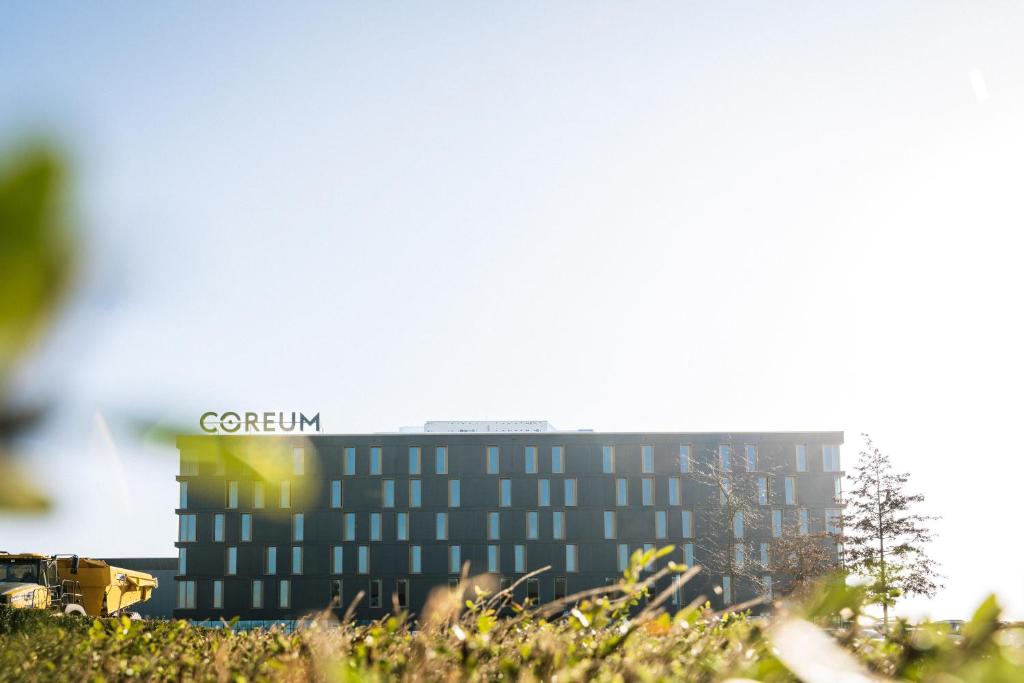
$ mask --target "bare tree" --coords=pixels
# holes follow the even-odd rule
[[[797,525],[789,525],[783,529],[781,537],[773,539],[771,546],[770,570],[785,582],[781,592],[788,594],[800,594],[809,588],[817,579],[842,569],[841,558],[837,550],[837,544],[842,540],[840,535],[826,532],[802,533]]]

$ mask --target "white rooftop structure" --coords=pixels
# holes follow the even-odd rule
[[[546,421],[512,420],[508,421],[427,421],[423,427],[423,432],[430,433],[523,433],[552,432],[557,431],[553,425]]]

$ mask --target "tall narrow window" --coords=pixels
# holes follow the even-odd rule
[[[396,591],[397,601],[399,609],[407,609],[409,602],[409,581],[406,579],[396,579]]]
[[[826,472],[835,472],[840,471],[839,445],[823,445],[823,470]]]
[[[758,468],[758,454],[756,446],[750,445],[744,445],[744,454],[745,468],[747,472],[755,472]]]
[[[733,514],[733,534],[735,538],[744,538],[744,517],[743,512],[738,511]]]
[[[734,560],[733,564],[736,569],[743,569],[745,566],[745,547],[743,543],[734,543]]]
[[[538,470],[538,450],[536,446],[527,446],[525,449],[525,470],[527,474],[537,474]]]
[[[187,548],[179,548],[178,569],[178,575],[185,575],[187,566]]]
[[[797,444],[795,447],[795,468],[797,472],[806,472],[808,468],[807,468],[806,445],[802,444]]]
[[[251,600],[251,605],[253,609],[262,609],[263,605],[263,581],[258,579],[252,581]]]
[[[833,494],[833,498],[834,502],[839,503],[843,502],[842,487],[842,477],[836,475],[834,478]]]
[[[408,473],[411,475],[420,475],[422,470],[421,448],[418,446],[410,446],[408,450]]]
[[[225,538],[225,517],[223,513],[215,513],[213,516],[213,542],[224,542]]]
[[[447,513],[435,513],[435,540],[447,540],[448,536],[448,518]]]
[[[694,558],[694,543],[687,543],[683,545],[684,555],[684,563],[688,567],[693,567],[695,563]]]
[[[380,512],[372,512],[370,515],[370,541],[382,541],[382,517]]]
[[[566,572],[578,572],[578,565],[577,546],[574,544],[567,544],[565,547],[565,554]]]
[[[500,452],[499,447],[495,446],[488,446],[486,449],[486,472],[489,474],[498,474],[500,470],[499,458]]]
[[[616,481],[616,506],[628,506],[628,480],[625,478],[618,478]]]
[[[237,547],[231,546],[226,548],[225,559],[225,575],[237,575]]]
[[[213,586],[213,594],[212,607],[215,609],[223,609],[223,592],[224,584],[223,580],[215,580],[212,582]]]
[[[769,501],[768,484],[768,478],[763,476],[757,478],[757,485],[758,505],[768,505]]]
[[[344,565],[344,550],[343,546],[333,546],[332,551],[332,555],[331,570],[333,574],[342,574]]]
[[[356,537],[356,517],[355,513],[345,513],[344,518],[344,540],[349,541],[354,541]]]
[[[560,511],[552,511],[552,537],[555,539],[565,539],[565,521],[564,512]]]
[[[500,516],[498,512],[489,512],[487,515],[487,538],[490,540],[500,540]]]
[[[687,444],[681,444],[679,450],[679,455],[680,473],[691,473],[691,447]]]
[[[774,598],[773,584],[773,580],[771,575],[762,575],[762,584],[764,595],[770,600]]]
[[[667,527],[666,512],[662,510],[655,511],[655,537],[658,539],[665,539],[667,535]]]
[[[446,446],[437,446],[435,449],[435,474],[448,474],[448,454]]]
[[[556,577],[554,580],[554,594],[553,598],[555,601],[565,599],[567,592],[567,581],[565,577]]]
[[[188,481],[183,481],[179,483],[179,509],[187,509],[188,505]]]
[[[606,474],[614,473],[615,469],[615,451],[614,446],[604,446],[602,449],[602,472]]]
[[[503,507],[507,507],[511,506],[511,479],[501,479],[499,482],[499,505]]]
[[[279,608],[289,608],[291,604],[290,585],[290,581],[286,579],[279,580]]]
[[[629,566],[629,552],[627,544],[617,544],[617,568],[619,572],[625,572]]]
[[[417,479],[411,479],[409,483],[409,506],[415,508],[421,507],[422,501],[421,484],[421,480]]]
[[[810,529],[809,514],[808,509],[800,509],[798,512],[799,534],[804,535],[809,534]]]
[[[395,483],[393,479],[384,479],[382,482],[382,506],[386,508],[393,508],[395,505]]]
[[[723,444],[719,446],[719,461],[720,469],[725,472],[731,472],[732,450],[732,446]]]
[[[539,513],[536,511],[527,511],[527,539],[534,540],[539,538]]]
[[[642,547],[643,547],[643,552],[646,556],[648,553],[652,553],[655,549],[655,545],[650,543],[644,543]],[[644,567],[644,570],[647,571],[654,569],[655,560],[651,558]]]
[[[762,567],[767,568],[770,566],[770,544],[762,541],[759,545],[759,559]]]
[[[265,486],[263,481],[255,481],[253,484],[253,508],[257,509],[261,509],[265,507]]]
[[[693,538],[693,513],[689,510],[683,510],[681,513],[681,520],[682,538]]]
[[[292,546],[292,562],[291,573],[294,575],[301,575],[303,572],[303,550],[301,546]]]
[[[825,513],[826,533],[836,535],[841,533],[842,524],[841,521],[841,510],[835,509],[826,509]]]
[[[357,548],[357,570],[359,574],[368,574],[370,562],[369,553],[369,546],[362,545]]]
[[[277,572],[277,547],[271,546],[266,548],[265,561],[265,574],[270,575],[275,575]]]
[[[369,589],[368,606],[371,608],[380,608],[382,605],[382,583],[381,579],[371,579],[369,582]]]
[[[227,481],[226,507],[229,509],[238,509],[238,481]]]
[[[194,609],[196,606],[196,581],[180,581],[178,584],[178,600],[177,604],[180,609]]]
[[[654,472],[653,446],[646,445],[641,447],[642,472],[645,473],[650,474]]]
[[[551,451],[551,469],[552,473],[564,473],[564,446],[552,446]]]
[[[540,599],[539,580],[535,578],[527,579],[527,600],[532,604],[538,603]]]
[[[292,532],[293,531],[292,537],[294,541],[299,542],[304,540],[304,513],[296,513],[293,516]]]
[[[615,511],[604,511],[603,515],[604,531],[604,539],[612,539],[616,538],[616,526]]]
[[[723,600],[726,605],[732,604],[733,600],[732,595],[732,584],[730,575],[725,575],[722,580],[722,592]]]
[[[783,521],[782,510],[776,509],[772,511],[772,536],[779,539],[782,535],[782,531]]]
[[[681,484],[679,477],[673,477],[668,479],[668,504],[674,506],[682,505]]]
[[[330,504],[332,508],[342,508],[342,482],[339,480],[334,480],[331,484]]]
[[[396,514],[396,540],[403,541],[409,541],[409,532],[408,513],[404,512],[400,512]]]
[[[550,480],[546,479],[538,479],[538,506],[543,507],[550,506]]]
[[[282,481],[280,484],[280,490],[279,507],[282,509],[290,508],[291,499],[290,481]]]
[[[576,506],[577,502],[577,483],[575,478],[571,478],[564,481],[564,505],[568,507]]]
[[[356,471],[356,449],[353,447],[345,447],[344,449],[343,468],[344,475],[355,475]]]
[[[422,553],[420,545],[412,545],[410,548],[410,573],[418,574],[422,572]]]
[[[460,573],[461,569],[461,546],[457,545],[449,546],[449,573],[454,574]]]
[[[370,475],[380,475],[382,472],[382,448],[379,446],[374,446],[370,448]]]
[[[785,505],[796,505],[796,479],[793,477],[786,477],[784,481],[785,493]]]
[[[517,573],[526,573],[526,545],[514,545],[514,571]]]
[[[181,465],[181,476],[198,476],[199,472],[198,469],[198,462],[194,460],[186,460],[183,455],[180,465]]]
[[[487,571],[490,573],[499,573],[499,546],[495,545],[488,545],[487,550]]]
[[[331,605],[339,607],[344,604],[343,591],[343,581],[339,579],[330,580],[330,593]]]
[[[252,541],[252,513],[240,513],[240,541],[244,542],[248,542]]]
[[[653,478],[644,478],[642,481],[642,504],[645,506],[653,506],[655,498],[654,493],[654,482]]]
[[[293,450],[293,475],[304,475],[305,466],[305,460],[304,449],[301,447],[295,447]]]

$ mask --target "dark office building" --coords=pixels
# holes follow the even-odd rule
[[[546,423],[505,423],[427,423],[425,431],[380,434],[289,436],[181,436],[177,442],[181,458],[176,617],[198,620],[237,616],[244,622],[292,620],[325,608],[336,597],[344,610],[361,590],[366,596],[355,610],[356,619],[372,619],[392,610],[392,596],[416,614],[433,588],[452,584],[466,561],[472,574],[491,573],[502,586],[548,564],[552,569],[518,587],[515,598],[544,602],[616,580],[633,550],[675,545],[674,554],[659,561],[704,565],[708,569],[671,598],[668,605],[683,605],[702,594],[717,604],[737,603],[781,587],[786,577],[773,576],[769,553],[772,540],[786,534],[809,534],[829,541],[841,529],[841,432],[729,433],[609,433],[547,430]],[[735,505],[740,491],[745,504]]]

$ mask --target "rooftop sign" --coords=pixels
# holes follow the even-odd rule
[[[268,433],[321,432],[320,416],[318,412],[310,418],[300,412],[267,411],[263,412],[222,412],[211,411],[202,414],[199,420],[200,429],[209,434],[223,433],[231,434],[238,433]]]

